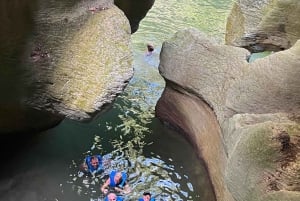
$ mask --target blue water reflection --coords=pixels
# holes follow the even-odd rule
[[[129,145],[125,147],[119,147],[118,151],[116,150],[106,156],[106,158],[111,159],[110,165],[106,167],[104,173],[92,177],[85,175],[78,171],[77,163],[73,163],[73,167],[69,170],[75,172],[70,175],[69,184],[72,185],[72,189],[80,195],[86,195],[95,200],[101,200],[103,196],[100,191],[100,187],[103,183],[106,177],[111,172],[109,171],[117,169],[127,172],[130,186],[132,190],[130,194],[122,196],[127,200],[137,200],[145,190],[150,191],[157,200],[181,200],[193,200],[193,197],[200,196],[195,191],[188,175],[181,175],[181,173],[176,171],[177,168],[181,169],[182,171],[183,167],[177,167],[179,164],[173,164],[172,160],[170,157],[167,162],[161,159],[161,157],[152,153],[150,158],[141,155],[144,153],[139,153],[140,150],[131,149]]]
[[[87,155],[93,155],[99,153],[110,152],[104,156],[104,160],[110,160],[109,166],[105,166],[105,170],[102,174],[92,176],[84,175],[79,171],[78,166],[82,163],[83,159],[73,160],[70,166],[70,172],[68,181],[64,188],[72,188],[80,197],[88,197],[93,200],[99,200],[103,199],[103,195],[100,191],[100,187],[104,182],[111,170],[117,169],[127,172],[130,186],[133,191],[129,194],[124,196],[125,200],[137,200],[145,190],[150,191],[157,200],[193,200],[193,197],[201,196],[195,191],[189,175],[193,175],[193,172],[184,172],[184,164],[192,160],[194,165],[199,166],[194,168],[200,170],[202,166],[197,160],[195,155],[190,153],[193,151],[190,149],[189,157],[185,156],[185,163],[177,164],[178,157],[173,158],[169,155],[165,156],[160,156],[160,151],[170,152],[177,154],[176,148],[180,145],[183,146],[182,142],[178,142],[169,140],[168,145],[173,148],[165,150],[159,143],[166,143],[156,135],[156,142],[150,139],[155,136],[147,125],[150,124],[158,128],[159,132],[166,133],[162,130],[163,126],[159,122],[152,119],[152,121],[139,121],[138,123],[130,117],[128,122],[133,121],[127,129],[125,123],[113,128],[107,123],[103,124],[98,124],[98,126],[103,128],[103,132],[101,136],[94,136],[94,140],[89,150],[82,154],[82,158]],[[207,184],[207,176],[202,175]],[[203,167],[200,174],[205,174]],[[160,150],[154,148],[159,146]],[[120,135],[115,135],[117,131]],[[187,142],[184,143],[189,146]]]

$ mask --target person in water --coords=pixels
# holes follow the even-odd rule
[[[150,43],[148,43],[146,47],[147,47],[146,52],[144,56],[144,60],[147,64],[148,65],[154,67],[158,67],[159,63],[159,50],[154,48],[154,46]]]
[[[107,194],[110,187],[112,187],[117,191],[125,194],[130,192],[131,191],[128,184],[127,183],[127,175],[125,172],[115,171],[115,170],[110,173],[109,177],[102,186],[101,189],[101,191],[105,194]]]
[[[151,193],[149,192],[144,192],[143,195],[144,196],[137,201],[155,201],[155,199],[151,197]]]
[[[104,201],[123,201],[123,198],[119,196],[118,196],[114,193],[110,193],[105,197]]]
[[[87,173],[95,174],[104,171],[103,165],[102,162],[102,156],[100,155],[95,155],[91,156],[87,156],[85,159],[85,160],[80,169],[81,169],[82,172]]]
[[[148,43],[147,45],[147,49],[146,56],[148,56],[152,55],[152,54],[154,50],[154,46],[152,44]]]

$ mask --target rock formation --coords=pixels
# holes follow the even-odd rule
[[[260,52],[266,50],[278,51],[288,49],[299,39],[300,31],[300,21],[298,15],[300,12],[300,2],[297,0],[239,0],[234,2],[234,5],[228,18],[226,34],[226,44],[243,47],[253,52]]]
[[[120,10],[110,2],[100,4],[99,1],[97,4],[89,5],[89,9],[85,7],[81,6],[76,11],[72,10],[69,14],[64,12],[61,17],[56,9],[55,13],[44,12],[45,8],[41,8],[38,14],[37,24],[39,28],[37,35],[32,42],[34,48],[41,43],[42,50],[47,52],[47,56],[38,59],[32,58],[27,66],[32,75],[28,80],[30,86],[34,86],[26,102],[35,108],[61,114],[69,118],[79,120],[90,119],[93,113],[107,103],[110,103],[118,93],[122,92],[123,88],[133,75],[131,50],[129,49],[130,39],[130,28],[127,20]],[[95,9],[100,6],[103,9]]]
[[[170,41],[164,42],[160,58],[159,71],[166,81],[166,87],[156,107],[156,115],[163,121],[177,128],[191,141],[199,156],[205,161],[217,199],[221,201],[233,201],[300,200],[299,174],[300,170],[300,78],[300,41],[296,42],[290,49],[275,53],[251,63],[247,62],[250,52],[242,48],[218,44],[195,29],[179,31]]]
[[[140,21],[144,18],[153,5],[155,1],[156,0],[114,0],[115,5],[116,5],[124,12],[130,23],[131,29],[131,33],[133,33],[137,31],[139,26]]]
[[[15,70],[11,77],[14,81],[14,85],[6,85],[2,86],[3,93],[10,91],[11,95],[1,102],[0,120],[0,133],[9,133],[41,130],[55,125],[65,117],[77,120],[89,120],[101,110],[107,104],[112,102],[119,93],[121,93],[133,75],[132,58],[130,47],[130,28],[127,18],[119,8],[114,5],[112,0],[100,0],[78,1],[70,4],[54,0],[48,2],[40,1],[33,6],[31,18],[33,26],[28,31],[20,43],[24,44],[19,50],[16,66],[9,68]],[[7,10],[12,9],[11,4],[7,4]],[[7,27],[15,26],[7,21]],[[17,56],[13,54],[6,57]],[[16,4],[17,8],[18,2],[11,2]],[[21,8],[27,9],[26,5]],[[11,13],[4,11],[7,15]],[[4,72],[1,76],[5,77]]]

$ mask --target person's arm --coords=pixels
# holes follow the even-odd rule
[[[126,194],[130,193],[131,191],[131,190],[128,184],[124,184],[126,185],[122,188],[118,187],[115,187],[115,190],[121,193]]]
[[[102,162],[103,161],[99,162],[98,169],[97,167],[96,173],[101,173],[99,172],[104,171],[103,164],[102,166]]]
[[[129,184],[126,184],[123,189],[124,193],[126,194],[131,192],[131,188],[130,188]]]
[[[85,162],[83,163],[79,166],[79,170],[85,173],[89,172],[88,171],[88,167],[86,163]]]
[[[101,190],[105,195],[108,191],[108,189],[110,182],[110,178],[108,178],[102,186],[101,189]]]

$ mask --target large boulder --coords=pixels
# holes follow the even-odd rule
[[[126,17],[120,9],[114,5],[112,0],[101,0],[75,1],[71,3],[65,3],[58,1],[42,2],[33,5],[31,18],[32,24],[22,42],[24,45],[20,49],[16,59],[20,62],[13,67],[8,65],[12,71],[13,87],[8,84],[3,87],[3,91],[10,91],[11,96],[2,101],[0,115],[1,121],[0,133],[6,133],[39,130],[42,124],[43,129],[54,125],[65,117],[77,120],[90,120],[106,105],[112,102],[119,93],[121,93],[133,75],[132,58],[130,47],[130,36],[131,32],[129,23]],[[10,10],[18,6],[18,2],[11,2],[17,4],[13,8],[8,3],[6,9]],[[6,22],[9,28],[15,24]],[[24,5],[20,10],[28,8]],[[1,74],[4,78],[7,74]]]
[[[131,33],[135,33],[138,30],[140,21],[144,18],[153,5],[155,1],[156,0],[114,0],[115,5],[116,5],[124,12],[130,23],[131,29]]]
[[[300,72],[300,40],[292,48],[249,63],[247,61],[250,52],[242,48],[218,44],[193,28],[177,32],[174,37],[168,41],[164,42],[160,57],[159,71],[166,81],[166,87],[156,107],[156,115],[162,120],[177,128],[188,137],[196,148],[198,154],[205,162],[218,200],[226,201],[299,200],[300,196],[299,176],[300,168],[300,125],[299,121],[300,111],[300,82],[299,78]]]
[[[234,2],[234,5],[228,18],[227,22],[226,35],[225,39],[227,44],[246,48],[252,52],[260,52],[266,50],[278,51],[288,49],[299,39],[300,33],[300,20],[298,16],[300,9],[300,4],[299,0],[239,0]]]

